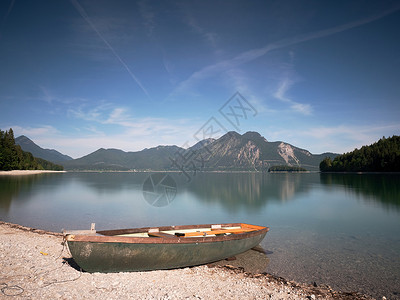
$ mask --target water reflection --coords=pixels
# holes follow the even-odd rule
[[[393,208],[400,211],[400,175],[396,174],[328,174],[320,173],[320,182],[328,187],[336,188],[340,186],[362,198],[364,201],[378,203],[388,208]]]
[[[320,183],[329,189],[335,190],[343,188],[357,195],[365,201],[370,201],[381,204],[386,207],[400,210],[400,175],[374,174],[320,174],[316,173],[304,174],[297,174],[283,173],[279,174],[241,173],[198,173],[189,184],[178,173],[171,173],[177,184],[179,201],[184,201],[188,198],[192,198],[206,205],[218,204],[228,211],[239,211],[243,209],[247,211],[256,211],[270,202],[280,203],[290,201],[302,194],[306,194]],[[35,194],[43,192],[56,194],[61,193],[68,186],[72,186],[76,189],[85,188],[98,195],[109,195],[114,198],[119,197],[120,191],[137,192],[141,193],[144,181],[151,173],[89,173],[44,174],[28,176],[0,176],[0,210],[7,214],[13,201],[23,202],[31,200]],[[77,195],[79,199],[79,190],[76,190]]]
[[[312,183],[320,179],[313,174],[271,174],[249,173],[200,173],[189,183],[185,182],[184,178],[177,173],[170,174],[177,181],[178,194],[183,201],[187,192],[195,196],[195,198],[205,204],[219,204],[229,210],[236,211],[243,208],[253,210],[257,210],[268,202],[284,202],[294,198],[297,193],[306,193],[310,188]],[[120,192],[124,190],[141,192],[144,182],[151,173],[91,173],[72,173],[55,176],[42,174],[42,175],[0,178],[0,209],[8,210],[13,199],[24,199],[28,200],[36,193],[45,190],[60,189],[61,193],[68,185],[83,187],[93,191],[98,195],[107,194],[118,196]],[[77,190],[77,198],[80,192]]]
[[[34,175],[30,176],[0,176],[0,210],[7,212],[9,211],[12,202],[14,198],[19,197],[17,196],[24,193],[28,193],[32,188],[41,177],[40,175]]]
[[[285,202],[294,199],[295,195],[301,193],[307,193],[315,182],[320,180],[316,174],[293,174],[285,173],[277,174],[243,173],[203,173],[195,177],[193,181],[184,188],[197,196],[197,198],[200,202],[213,204],[217,203],[231,211],[236,211],[242,209],[251,210],[255,211],[262,207],[268,202]]]
[[[143,173],[109,172],[83,172],[81,173],[74,173],[68,174],[72,176],[71,180],[75,183],[86,187],[99,194],[110,193],[117,193],[120,191],[128,189],[141,189],[142,185],[145,180],[149,175],[149,173]]]

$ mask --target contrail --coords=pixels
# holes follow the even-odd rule
[[[9,15],[14,5],[15,1],[16,0],[12,0],[10,4],[7,12],[3,20],[3,24],[5,22]]]
[[[114,55],[119,61],[130,75],[131,77],[137,84],[147,96],[150,100],[151,98],[148,92],[139,80],[122,59],[116,52],[112,46],[110,44],[102,35],[91,21],[89,17],[84,9],[79,3],[77,0],[70,0],[73,5],[77,10],[82,17],[90,26],[111,51]]]
[[[10,4],[7,12],[4,17],[0,26],[0,39],[1,37],[1,30],[6,22],[7,19],[10,14],[15,2],[15,0],[12,0]]]
[[[400,5],[396,6],[371,16],[341,25],[330,28],[317,31],[283,39],[273,43],[271,43],[261,48],[256,48],[241,53],[234,57],[203,68],[195,72],[185,80],[180,83],[179,85],[170,95],[190,87],[198,81],[226,71],[252,61],[263,56],[273,50],[284,48],[293,45],[308,41],[325,37],[367,24],[380,19],[384,17],[400,10]]]

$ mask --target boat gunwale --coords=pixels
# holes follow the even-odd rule
[[[102,235],[88,235],[70,234],[65,237],[68,242],[83,242],[106,243],[116,243],[139,244],[165,244],[210,243],[244,239],[263,234],[265,234],[269,231],[269,227],[260,226],[242,223],[228,223],[226,224],[217,224],[225,227],[248,226],[253,227],[255,231],[250,231],[241,233],[237,233],[226,235],[192,237],[180,237],[172,235],[169,237],[131,237],[117,236],[119,235],[146,232],[152,229],[157,228],[161,231],[190,229],[205,228],[211,228],[211,226],[216,224],[186,225],[149,227],[126,229],[105,230],[96,232]]]

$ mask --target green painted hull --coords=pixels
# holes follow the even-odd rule
[[[266,231],[256,235],[247,236],[241,239],[235,239],[219,241],[184,243],[134,243],[112,242],[68,241],[68,245],[71,253],[76,263],[84,270],[90,272],[111,272],[140,271],[162,269],[168,269],[199,265],[216,261],[233,256],[248,250],[253,247],[259,244],[266,234]]]

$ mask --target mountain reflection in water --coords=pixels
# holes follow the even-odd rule
[[[198,172],[189,183],[178,173],[169,173],[177,184],[177,198],[184,193],[191,193],[195,199],[206,204],[219,204],[229,211],[237,211],[243,209],[252,211],[257,210],[270,202],[287,202],[301,195],[306,195],[314,187],[321,185],[329,190],[343,189],[360,197],[365,201],[374,202],[386,207],[400,209],[400,174],[332,174],[304,173],[300,174],[292,173],[204,173]],[[0,211],[7,212],[13,201],[29,201],[33,194],[40,193],[43,189],[60,191],[65,185],[76,184],[91,190],[96,194],[101,195],[107,194],[114,197],[121,191],[130,191],[141,192],[145,180],[152,173],[94,172],[82,173],[45,174],[26,176],[0,176]]]
[[[277,174],[255,173],[201,173],[188,184],[184,188],[197,196],[196,199],[206,203],[220,204],[230,211],[235,211],[243,209],[250,210],[257,210],[268,202],[283,202],[291,200],[297,193],[306,193],[310,188],[310,177],[297,174],[291,174],[285,173]]]
[[[320,182],[324,185],[336,189],[341,187],[348,191],[357,195],[365,201],[370,202],[375,202],[389,208],[394,208],[400,211],[400,174],[337,174],[327,173],[329,174],[320,173]]]

